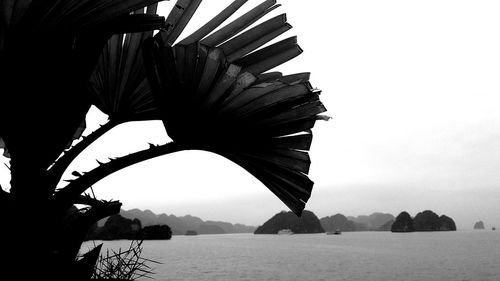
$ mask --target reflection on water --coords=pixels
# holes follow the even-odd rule
[[[415,233],[395,234],[388,232],[345,232],[340,235],[310,234],[277,236],[273,235],[233,234],[219,235],[175,236],[169,241],[145,241],[143,256],[164,263],[155,267],[155,280],[322,280],[371,280],[375,281],[398,280],[425,280],[472,280],[500,280],[500,231],[458,231],[451,232]],[[103,246],[116,249],[128,247],[130,241],[107,241]]]

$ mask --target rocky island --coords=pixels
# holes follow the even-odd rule
[[[293,233],[297,234],[308,233],[321,233],[325,232],[321,225],[320,221],[314,213],[310,211],[304,210],[301,217],[297,217],[293,212],[289,212],[283,211],[275,215],[255,230],[254,234],[277,234],[281,230],[286,229],[290,229]]]
[[[411,232],[415,231],[414,229],[413,220],[412,218],[407,212],[403,211],[396,218],[394,222],[391,227],[391,231],[394,232]]]
[[[389,231],[391,226],[394,221],[394,217],[392,214],[376,212],[369,215],[362,215],[355,217],[351,216],[347,217],[342,214],[338,214],[321,218],[320,221],[324,229],[329,232],[338,230],[343,232],[356,231]]]
[[[324,217],[320,219],[321,224],[325,231],[329,231],[329,232],[338,230],[343,232],[356,231],[356,226],[354,222],[350,220],[346,219],[348,218],[342,214],[334,214],[336,215]]]
[[[171,239],[172,232],[169,226],[165,225],[153,225],[142,228],[141,222],[137,219],[128,219],[118,215],[113,215],[107,219],[103,226],[99,227],[95,225],[87,236],[87,240],[118,240],[125,239],[130,240],[134,239],[143,240],[160,240]]]
[[[438,216],[437,214],[430,210],[426,210],[417,214],[413,219],[407,212],[403,212],[399,214],[394,222],[391,227],[391,232],[402,232],[425,231],[456,231],[456,227],[455,223],[453,219],[445,215]]]
[[[205,221],[198,217],[189,215],[181,216],[162,214],[156,214],[149,210],[143,210],[137,209],[125,210],[121,209],[120,215],[129,219],[138,219],[142,224],[142,226],[159,225],[168,225],[172,230],[173,235],[184,235],[188,230],[192,230],[199,234],[213,234],[236,233],[250,233],[254,232],[255,228],[254,226],[249,226],[241,224],[232,224],[228,222],[218,221],[213,221],[209,220]]]
[[[479,221],[475,223],[473,229],[478,230],[484,230],[485,228],[483,221]]]
[[[390,221],[394,221],[395,217],[391,214],[387,213],[375,212],[369,215],[360,215],[356,217],[350,216],[346,218],[354,222],[358,231],[379,231],[390,230],[390,224],[388,230],[386,224]]]

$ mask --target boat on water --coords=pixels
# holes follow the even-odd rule
[[[279,230],[277,234],[280,235],[289,235],[294,234],[292,230],[290,229],[281,229],[283,230]]]
[[[325,233],[328,235],[340,235],[341,233],[341,232],[338,228],[337,230],[328,232]]]
[[[187,236],[194,236],[199,234],[195,231],[193,230],[187,230],[185,234]]]

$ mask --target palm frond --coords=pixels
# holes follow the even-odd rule
[[[294,58],[302,52],[294,36],[261,49],[257,49],[291,28],[283,14],[274,17],[245,31],[244,29],[277,6],[275,1],[267,0],[234,21],[207,36],[209,32],[221,23],[241,5],[243,1],[236,1],[203,27],[176,45],[172,46],[173,40],[165,40],[165,33],[146,40],[145,59],[147,74],[161,111],[161,116],[168,134],[174,141],[192,149],[202,149],[222,155],[244,168],[258,179],[297,214],[301,213],[311,194],[313,183],[307,176],[311,162],[308,153],[312,140],[311,130],[320,114],[327,111],[319,99],[319,91],[314,90],[309,83],[309,73],[300,73],[289,75],[268,71]]]
[[[100,57],[95,70],[89,80],[89,84],[88,91],[93,99],[93,104],[97,106],[101,111],[107,114],[113,119],[120,121],[145,120],[157,118],[157,107],[144,71],[142,52],[142,44],[144,40],[153,36],[153,31],[140,32],[113,35],[108,41]],[[146,15],[151,15],[155,14],[157,5],[151,5],[146,10]],[[144,8],[133,12],[133,15],[144,15]]]

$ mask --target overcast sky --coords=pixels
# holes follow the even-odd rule
[[[312,161],[310,176],[316,183],[307,207],[320,217],[340,213],[347,215],[369,214],[376,211],[397,214],[405,209],[413,215],[427,209],[453,217],[460,228],[471,228],[474,222],[481,219],[489,226],[500,226],[500,13],[500,1],[425,0],[417,1],[386,0],[334,1],[309,1],[287,0],[266,18],[285,12],[294,28],[281,36],[278,40],[298,34],[299,43],[304,50],[302,55],[277,69],[287,73],[310,71],[312,84],[323,90],[322,99],[333,119],[328,122],[319,122],[315,128],[311,153]],[[118,172],[95,185],[94,192],[102,199],[120,199],[126,209],[138,208],[178,215],[192,214],[207,219],[259,225],[286,206],[259,182],[241,168],[221,157],[205,152],[189,151],[161,157]],[[140,122],[119,126],[86,151],[70,169],[83,171],[95,165],[94,159],[105,159],[147,147],[147,142],[164,143],[167,136],[160,122]],[[232,1],[205,0],[200,7],[180,39],[193,31]],[[90,130],[106,120],[105,116],[93,110],[87,119]],[[6,167],[0,169],[3,187],[8,184]],[[166,16],[174,1],[165,4],[159,12]],[[261,2],[250,0],[242,10],[247,10]]]

